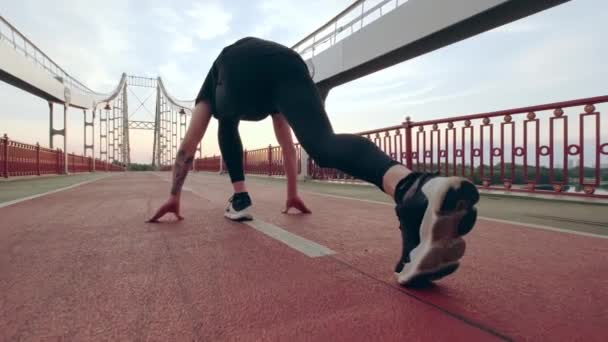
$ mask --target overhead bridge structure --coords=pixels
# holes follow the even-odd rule
[[[433,0],[377,0],[375,1],[357,1],[329,21],[294,45],[293,49],[301,54],[307,62],[314,80],[324,95],[332,88],[375,72],[506,24],[564,3],[570,0],[465,0],[455,1]]]
[[[170,164],[174,157],[180,140],[185,133],[188,117],[191,113],[192,101],[181,101],[168,94],[161,78],[150,78],[123,74],[120,78],[118,84],[111,92],[103,93],[94,91],[68,73],[4,18],[0,16],[0,79],[49,102],[49,147],[53,148],[53,137],[57,135],[64,136],[64,151],[67,144],[67,131],[65,123],[68,119],[69,111],[82,110],[85,119],[84,130],[84,153],[95,157],[95,123],[99,124],[98,135],[98,155],[101,160],[127,165],[131,163],[129,129],[154,130],[153,164],[158,165]],[[156,89],[155,121],[129,121],[128,94],[128,87],[140,87]],[[53,127],[54,105],[62,105],[64,127],[59,129]]]
[[[358,0],[324,25],[291,47],[303,56],[309,67],[312,76],[324,96],[334,87],[505,24],[563,3],[569,0],[467,0],[453,1],[431,0]],[[178,100],[168,92],[161,78],[141,77],[123,74],[113,91],[103,93],[92,90],[62,68],[6,19],[0,15],[0,79],[49,102],[49,126],[50,147],[53,148],[53,135],[63,135],[65,151],[67,143],[67,125],[60,129],[53,128],[53,109],[56,104],[63,106],[64,124],[68,119],[69,108],[82,110],[85,116],[83,153],[95,155],[95,122],[99,123],[99,157],[103,160],[130,164],[129,129],[154,129],[153,165],[170,165],[174,160],[178,146],[185,133],[194,101]],[[156,89],[155,121],[129,121],[128,87],[144,87]],[[87,111],[91,113],[89,121]]]

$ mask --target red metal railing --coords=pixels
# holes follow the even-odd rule
[[[64,170],[64,153],[58,149],[54,150],[40,146],[39,144],[33,145],[10,140],[5,134],[0,140],[0,176],[5,178],[17,176],[43,175],[46,174],[62,174]],[[85,172],[93,172],[93,158],[72,154],[68,154],[68,171],[72,173]],[[124,167],[96,159],[95,164],[95,170],[100,171],[124,171]]]
[[[204,171],[219,172],[220,168],[221,158],[220,156],[215,156],[214,154],[214,156],[197,159],[195,160],[194,165],[194,169],[198,171]]]
[[[279,146],[274,146],[270,145],[269,147],[253,150],[245,150],[243,154],[243,161],[244,171],[249,174],[253,174],[273,176],[285,176],[282,148]],[[195,160],[195,170],[200,171],[220,172],[221,157],[218,156],[200,158]],[[301,150],[299,144],[295,144],[296,156],[298,163],[298,173],[301,173]],[[224,170],[226,169],[224,164]]]
[[[412,123],[409,129],[412,136],[411,154],[406,154],[415,170],[434,171],[446,175],[464,176],[470,179],[482,188],[513,191],[555,193],[571,195],[594,195],[600,197],[608,197],[603,189],[608,183],[608,127],[601,125],[599,107],[607,107],[608,96],[597,97],[466,116]]]
[[[271,175],[271,165],[272,151],[270,147],[263,148],[254,150],[246,150],[244,153],[244,171],[250,174],[267,175]]]
[[[406,159],[405,146],[407,132],[405,128],[406,124],[395,126],[355,133],[371,141],[392,158],[404,164],[409,165]],[[319,167],[312,159],[308,159],[308,174],[311,178],[319,180],[345,182],[360,182],[350,175],[339,170],[328,168]]]
[[[266,175],[270,176],[277,175],[284,175],[282,150],[280,146],[273,146],[269,145],[268,147],[260,149],[245,151],[243,159],[244,167],[244,172],[251,174]]]
[[[608,104],[608,96],[596,97],[486,113],[415,122],[407,120],[399,125],[357,133],[373,142],[392,158],[417,171],[437,172],[443,175],[467,177],[481,188],[517,192],[532,192],[608,198]],[[275,175],[284,175],[281,148],[270,146],[262,149],[246,151],[244,157],[245,171],[252,174]],[[306,174],[314,179],[334,181],[355,181],[352,177],[338,170],[319,167],[313,160],[309,160]],[[302,154],[298,146],[298,160]],[[214,171],[219,170],[219,164]]]
[[[95,161],[95,171],[105,171],[112,172],[125,171],[126,168],[122,165],[111,163],[97,159]]]
[[[216,155],[207,157],[194,159],[193,170],[198,171],[220,172],[221,157]],[[173,164],[169,165],[164,165],[160,166],[159,171],[173,171]]]

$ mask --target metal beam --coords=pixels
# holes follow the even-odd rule
[[[570,0],[466,0],[454,1],[432,0],[410,0],[398,6],[391,6],[385,1],[357,1],[356,5],[360,6],[361,15],[351,20],[350,15],[356,15],[355,8],[349,6],[348,13],[342,13],[293,47],[304,56],[317,86],[329,89],[413,58],[455,43],[500,26],[564,3]],[[379,14],[383,16],[379,19],[371,20],[365,17]],[[392,10],[383,12],[383,8]]]
[[[85,158],[87,155],[87,151],[91,149],[91,155],[93,159],[93,167],[94,165],[94,159],[95,154],[94,145],[95,140],[94,137],[95,132],[94,125],[95,115],[95,111],[94,108],[91,112],[92,116],[91,121],[88,121],[87,116],[87,111],[83,109],[84,121],[84,135],[83,148]],[[91,127],[92,133],[91,135],[92,139],[91,144],[87,144],[87,127]],[[94,171],[94,166],[93,169]]]
[[[123,161],[127,167],[130,165],[130,150],[129,127],[128,107],[127,86],[129,85],[125,85],[123,89],[122,95],[123,99],[122,105],[123,123],[123,142],[122,147]]]
[[[67,101],[64,105],[64,117],[63,115],[64,123],[63,136],[64,158],[64,172],[66,175],[69,174],[69,167],[68,163],[69,161],[68,157],[67,144],[67,114],[69,106],[69,101]]]
[[[157,88],[157,79],[153,78],[138,76],[129,75],[128,77],[127,75],[127,85],[131,86],[149,88]]]
[[[52,102],[48,102],[49,108],[49,146],[52,150],[53,146],[53,122],[53,104]]]
[[[160,85],[157,85],[156,107],[155,110],[154,133],[152,164],[153,167],[157,165],[160,166],[160,159],[159,155],[160,153],[159,149],[160,141],[159,127],[160,117]]]
[[[149,130],[155,130],[155,122],[153,121],[139,121],[129,120],[129,127],[130,129]]]

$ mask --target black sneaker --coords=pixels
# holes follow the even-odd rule
[[[471,231],[476,220],[477,212],[474,206],[479,200],[479,194],[476,188],[471,182],[459,177],[443,177],[433,174],[414,172],[401,182],[396,192],[397,201],[396,212],[400,222],[400,227],[403,243],[402,256],[395,269],[397,280],[402,285],[413,286],[430,282],[446,276],[456,271],[459,266],[459,260],[464,254],[466,246],[462,236]]]
[[[229,204],[224,213],[224,216],[232,220],[237,221],[252,220],[253,216],[249,212],[252,202],[247,192],[241,193],[235,193],[229,200]]]

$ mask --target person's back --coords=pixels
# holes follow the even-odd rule
[[[253,58],[269,56],[281,54],[297,55],[297,53],[288,47],[278,43],[254,37],[247,37],[238,40],[232,44],[225,47],[222,51],[220,55],[221,56],[235,59],[235,61],[244,62]]]
[[[211,73],[214,74],[209,86],[204,86],[205,94],[199,95],[210,100],[215,111],[214,115],[219,119],[258,121],[277,111],[275,92],[276,88],[296,77],[299,78],[308,77],[308,70],[305,63],[297,53],[289,48],[277,43],[253,37],[246,37],[224,48],[214,63]]]

